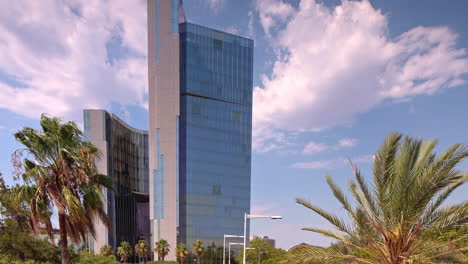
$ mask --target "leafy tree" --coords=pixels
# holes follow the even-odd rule
[[[445,234],[459,226],[466,225],[468,220],[468,202],[451,205],[442,206],[451,193],[462,185],[467,179],[465,174],[456,170],[456,166],[468,156],[468,147],[458,144],[454,145],[438,156],[434,151],[437,144],[436,140],[425,141],[409,137],[403,138],[401,134],[393,133],[386,138],[374,157],[373,172],[373,184],[370,188],[358,169],[351,163],[355,178],[349,182],[349,190],[355,201],[355,207],[328,174],[326,180],[334,195],[349,215],[349,222],[318,207],[303,199],[297,199],[298,203],[310,209],[331,223],[337,230],[328,230],[317,228],[303,228],[306,230],[318,233],[337,240],[340,244],[327,248],[304,248],[287,261],[293,263],[330,263],[339,262],[404,264],[409,263],[440,263],[443,256],[452,256],[466,260],[462,253],[468,249],[466,245],[456,244],[467,239],[468,233],[463,229],[451,238]]]
[[[139,240],[137,244],[136,246],[135,244],[135,254],[136,254],[141,258],[142,258],[145,264],[146,264],[147,260],[148,257],[150,253],[147,242],[146,240]]]
[[[111,255],[105,256],[101,254],[98,255],[87,252],[83,252],[74,260],[72,260],[72,264],[118,264],[118,263],[115,258],[115,256]]]
[[[40,239],[34,236],[29,232],[20,230],[17,223],[12,219],[4,219],[3,223],[0,226],[0,255],[13,262],[17,261],[22,262],[34,261],[41,262],[58,263],[60,262],[59,255],[60,251],[57,247],[46,240]]]
[[[109,256],[113,255],[113,251],[112,246],[108,245],[103,245],[100,249],[100,255],[105,256]]]
[[[6,185],[6,184],[1,173],[0,174],[0,214],[4,217],[0,218],[0,222],[4,223],[4,220],[9,219],[13,220],[16,225],[21,232],[27,230],[28,212],[29,208],[17,199],[15,199],[14,193],[12,188]]]
[[[223,251],[225,252],[222,246],[220,246],[215,249],[216,257],[216,263],[222,263],[223,257]]]
[[[60,119],[42,115],[40,121],[42,131],[27,127],[14,134],[16,140],[26,147],[16,152],[14,166],[25,184],[16,188],[17,198],[27,203],[29,207],[29,223],[32,230],[37,234],[40,223],[45,226],[50,239],[52,240],[52,228],[51,219],[53,205],[57,208],[60,233],[62,264],[69,264],[68,238],[77,243],[86,240],[87,234],[95,235],[94,222],[99,217],[104,223],[111,225],[103,208],[102,193],[102,187],[110,187],[110,178],[97,172],[95,161],[99,156],[99,152],[97,148],[83,139],[83,135],[74,122],[63,123]],[[26,158],[20,160],[25,154]]]
[[[246,264],[269,263],[276,263],[287,258],[287,253],[285,250],[273,247],[272,245],[262,240],[261,238],[256,237],[250,241],[249,248],[252,248],[246,251]],[[237,259],[237,262],[242,263],[243,255],[243,250],[241,250],[240,255]]]
[[[192,246],[192,251],[196,257],[197,261],[197,264],[201,264],[201,260],[202,256],[203,255],[205,251],[203,242],[199,240],[197,240]]]
[[[189,254],[189,251],[187,249],[185,244],[181,243],[177,245],[176,252],[176,257],[179,263],[181,264],[185,263],[186,258]]]
[[[59,251],[57,247],[45,240],[33,236],[29,231],[27,222],[28,218],[28,210],[27,206],[23,204],[15,198],[14,193],[12,188],[6,185],[0,172],[0,213],[2,217],[0,217],[0,263],[17,263],[40,262],[59,263],[58,255]]]
[[[117,249],[117,255],[121,258],[119,259],[125,263],[126,263],[131,256],[133,255],[132,248],[129,242],[123,241]]]
[[[216,253],[217,247],[213,241],[212,243],[208,245],[206,250],[204,254],[203,255],[203,262],[209,264],[217,263],[217,259],[216,261],[217,256]]]
[[[155,243],[155,252],[156,252],[158,256],[158,260],[163,261],[164,261],[165,256],[169,253],[170,249],[169,248],[170,246],[166,240],[162,239],[159,240],[159,241]]]

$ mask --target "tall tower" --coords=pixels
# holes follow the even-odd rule
[[[179,0],[148,0],[148,61],[149,93],[149,156],[150,164],[149,168],[150,202],[151,248],[158,239],[166,239],[171,247],[170,252],[174,252],[177,243],[178,207],[178,125],[180,104],[179,73],[179,36],[178,32]],[[174,254],[168,254],[168,260],[175,259]]]
[[[185,243],[189,248],[197,240],[201,240],[207,245],[213,243],[222,244],[224,234],[242,235],[243,231],[243,214],[250,212],[251,149],[253,73],[253,40],[186,22],[180,0],[148,0],[148,58],[149,82],[149,177],[151,236],[151,246],[160,239],[166,239],[171,246],[170,252],[175,252],[175,248],[178,243]],[[174,259],[174,255],[169,253],[168,258]]]

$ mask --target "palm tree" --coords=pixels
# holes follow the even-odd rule
[[[126,263],[131,256],[133,255],[132,248],[129,242],[123,241],[122,243],[121,241],[120,247],[117,248],[117,254],[124,263]]]
[[[25,128],[14,134],[15,138],[26,148],[16,151],[14,158],[15,169],[22,178],[24,185],[17,188],[16,193],[18,199],[27,203],[30,209],[29,222],[32,231],[38,233],[40,223],[46,227],[50,239],[52,239],[52,227],[50,219],[53,205],[57,208],[60,233],[60,241],[62,264],[69,264],[68,238],[77,243],[85,241],[88,234],[95,235],[94,221],[100,219],[109,227],[110,223],[103,207],[102,192],[102,187],[110,187],[111,182],[109,177],[99,174],[94,161],[100,156],[97,148],[83,139],[83,134],[74,122],[62,123],[60,119],[42,115],[40,121],[42,132],[31,128]],[[25,154],[26,158],[20,160]]]
[[[143,259],[144,263],[146,264],[147,260],[147,256],[148,257],[150,253],[147,242],[146,240],[139,240],[139,241],[135,247],[135,252],[139,257]]]
[[[100,249],[100,255],[107,256],[113,255],[113,253],[112,246],[108,245],[103,245]]]
[[[181,243],[177,245],[176,252],[176,257],[179,262],[179,263],[183,264],[184,263],[186,258],[189,253],[189,251],[187,249],[185,244]]]
[[[466,175],[454,168],[468,156],[468,147],[459,144],[454,145],[438,156],[434,151],[437,144],[436,140],[425,141],[409,137],[402,138],[402,134],[394,133],[387,137],[374,157],[373,170],[373,184],[370,188],[358,169],[351,163],[355,179],[349,181],[349,190],[356,203],[352,204],[328,174],[326,180],[334,195],[350,217],[348,222],[302,199],[297,199],[298,203],[310,209],[331,223],[337,230],[329,230],[317,228],[303,228],[306,230],[318,233],[337,240],[337,244],[328,248],[306,248],[295,254],[288,262],[299,263],[333,263],[338,262],[391,264],[414,263],[439,263],[440,258],[449,255],[463,256],[460,252],[468,249],[466,245],[459,247],[456,243],[467,238],[468,232],[461,233],[454,239],[449,239],[444,235],[458,226],[468,224],[468,202],[452,205],[442,206],[451,193],[467,180]]]
[[[169,248],[170,246],[166,240],[162,239],[159,240],[159,241],[155,243],[155,250],[158,256],[158,260],[163,261],[164,261],[165,256],[169,253],[170,249]]]
[[[198,240],[192,245],[192,251],[195,255],[197,259],[197,264],[201,264],[201,258],[204,252],[204,245],[202,241]]]

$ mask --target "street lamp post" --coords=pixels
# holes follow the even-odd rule
[[[227,264],[225,262],[225,248],[226,238],[243,238],[243,236],[236,235],[232,235],[224,234],[223,247],[223,264]]]
[[[244,239],[243,256],[243,260],[242,264],[246,264],[246,239],[247,223],[247,219],[260,218],[269,218],[274,220],[278,219],[282,219],[282,216],[275,216],[257,215],[252,215],[245,213],[244,222]]]
[[[230,249],[231,245],[245,245],[242,243],[229,243],[228,250],[228,259],[229,257],[228,262],[228,264],[231,264],[231,254],[230,256],[231,251]]]

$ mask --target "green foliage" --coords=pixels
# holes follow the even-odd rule
[[[103,256],[109,256],[113,255],[113,251],[112,246],[108,245],[104,245],[100,248],[100,252],[99,254]]]
[[[185,244],[181,243],[177,245],[176,252],[176,258],[178,262],[182,264],[186,262],[185,261],[190,252],[188,250]]]
[[[104,204],[101,199],[103,187],[110,187],[110,177],[99,174],[95,162],[99,157],[99,150],[89,142],[85,141],[82,133],[75,123],[71,122],[64,123],[58,118],[53,118],[43,114],[40,119],[41,131],[27,127],[14,134],[16,140],[25,147],[15,152],[14,157],[14,164],[17,177],[21,177],[24,184],[15,189],[16,198],[23,202],[29,207],[29,223],[33,232],[38,233],[41,225],[45,226],[50,239],[52,240],[52,229],[51,218],[54,206],[57,210],[60,230],[62,257],[63,263],[68,263],[69,258],[68,243],[68,238],[77,243],[85,241],[88,234],[95,235],[94,221],[99,218],[106,224],[111,225],[103,208]]]
[[[178,262],[176,261],[151,261],[147,262],[147,264],[178,264]]]
[[[202,262],[207,264],[211,264],[222,263],[223,257],[223,250],[222,246],[218,247],[216,245],[213,241],[212,243],[207,246],[205,251],[202,257]],[[236,264],[235,257],[232,251],[231,258],[231,264]],[[230,261],[226,259],[226,263]],[[226,258],[229,257],[226,254]]]
[[[159,241],[155,243],[155,249],[154,249],[158,256],[158,260],[163,261],[164,261],[165,257],[169,252],[170,250],[169,248],[170,246],[166,240],[162,239],[159,240]]]
[[[72,264],[117,264],[119,263],[113,255],[108,256],[104,256],[99,254],[93,254],[86,252],[82,252],[77,259],[73,260],[72,259]]]
[[[59,249],[46,240],[39,239],[33,236],[28,232],[20,231],[14,221],[10,219],[5,220],[5,224],[0,227],[0,255],[1,255],[12,260],[24,261],[29,260],[33,260],[41,262],[59,263]]]
[[[274,247],[270,244],[257,237],[250,242],[249,247],[250,249],[246,251],[246,264],[255,264],[259,263],[266,264],[264,263],[272,264],[277,263],[287,258],[287,252],[282,249]],[[243,250],[241,250],[240,255],[237,259],[238,263],[242,263],[243,255]]]
[[[34,263],[34,261],[38,263],[59,263],[59,251],[57,247],[45,240],[37,238],[30,233],[27,224],[27,207],[22,204],[14,197],[12,188],[6,185],[0,173],[0,208],[2,216],[0,220],[0,263]]]
[[[123,241],[117,249],[117,254],[122,262],[126,263],[128,260],[133,254],[132,247],[129,242]]]
[[[12,188],[6,184],[1,173],[0,174],[0,214],[4,217],[0,218],[0,223],[3,223],[5,219],[9,219],[14,220],[19,230],[25,230],[29,227],[27,226],[28,216],[28,212],[29,208],[22,203],[16,199]]]
[[[373,183],[370,188],[358,169],[351,163],[355,178],[349,181],[349,190],[355,202],[351,203],[339,186],[326,174],[326,180],[333,194],[348,214],[350,220],[345,220],[314,205],[304,199],[297,199],[298,203],[315,212],[334,226],[336,230],[329,230],[317,228],[303,228],[334,239],[339,242],[328,248],[303,248],[287,261],[293,263],[336,263],[341,262],[402,264],[407,263],[440,263],[448,261],[463,262],[468,261],[466,256],[468,232],[465,228],[455,228],[459,226],[465,226],[468,222],[468,202],[451,205],[442,206],[451,193],[467,181],[467,174],[457,171],[456,166],[468,156],[468,147],[460,144],[454,145],[438,156],[434,151],[437,144],[436,140],[425,141],[393,133],[386,138],[374,157],[373,176]]]
[[[45,262],[33,260],[20,260],[9,257],[11,256],[0,255],[0,264],[54,264],[57,262]]]
[[[145,264],[147,261],[148,256],[149,258],[150,251],[148,247],[148,244],[146,240],[139,240],[137,244],[136,246],[135,244],[135,254],[139,256],[144,262]]]
[[[196,256],[197,260],[197,264],[200,264],[201,262],[201,258],[205,251],[204,247],[204,243],[202,241],[198,240],[192,245],[192,251],[195,256]]]

